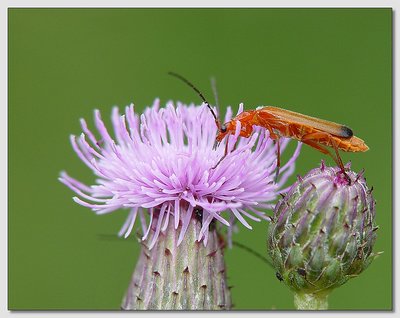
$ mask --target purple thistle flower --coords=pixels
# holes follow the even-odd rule
[[[273,208],[271,203],[279,193],[287,192],[282,187],[294,170],[295,162],[301,147],[300,142],[290,160],[281,167],[279,182],[274,182],[276,163],[276,148],[267,130],[257,127],[251,138],[239,138],[236,149],[232,149],[241,129],[238,121],[235,135],[229,137],[230,153],[214,168],[218,161],[224,154],[225,144],[221,144],[217,149],[213,149],[216,133],[216,126],[212,115],[205,105],[199,106],[168,103],[165,108],[159,108],[160,100],[156,99],[152,107],[148,107],[140,117],[134,111],[134,105],[126,106],[124,115],[120,115],[118,108],[114,107],[112,114],[114,137],[111,136],[101,118],[99,110],[95,110],[95,125],[101,138],[96,138],[82,118],[81,125],[83,132],[79,137],[72,135],[70,139],[74,150],[82,161],[92,170],[97,177],[96,184],[88,186],[62,172],[59,180],[75,192],[74,201],[100,214],[109,213],[121,208],[129,208],[130,212],[118,235],[129,237],[137,218],[139,217],[144,235],[141,239],[146,240],[152,228],[155,232],[149,245],[150,250],[154,245],[160,233],[167,229],[169,222],[173,222],[175,230],[181,222],[178,245],[182,242],[190,221],[196,210],[201,209],[202,227],[197,240],[207,244],[209,226],[215,219],[228,227],[229,238],[236,219],[246,227],[252,229],[246,218],[256,221],[270,220],[260,209]],[[281,152],[287,147],[289,139],[282,139],[281,144]],[[225,119],[227,122],[233,115],[229,106]],[[227,219],[221,214],[225,211],[231,216]],[[147,225],[145,212],[149,212],[149,220]],[[243,104],[240,104],[238,113],[243,112]]]

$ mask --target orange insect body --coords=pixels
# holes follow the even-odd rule
[[[256,110],[244,111],[225,125],[227,129],[225,133],[219,132],[216,140],[220,141],[228,134],[234,134],[236,127],[236,121],[241,121],[241,129],[240,136],[245,137],[249,137],[253,130],[253,125],[264,127],[270,131],[270,137],[274,139],[281,137],[293,138],[300,141],[307,141],[311,140],[314,142],[331,147],[336,147],[342,151],[351,152],[363,152],[369,149],[363,140],[353,135],[351,129],[345,126],[309,116],[272,106],[267,106]]]
[[[236,122],[240,120],[241,126],[240,136],[245,137],[249,137],[253,130],[253,126],[260,126],[269,130],[271,138],[276,140],[280,137],[286,137],[298,140],[316,149],[325,154],[331,155],[337,163],[344,170],[343,165],[337,151],[338,149],[348,152],[363,152],[369,149],[365,142],[354,135],[351,129],[343,125],[320,119],[272,106],[265,106],[254,110],[244,111],[236,117],[222,126],[217,135],[217,141],[221,141],[227,134],[235,134]],[[335,158],[324,146],[332,147],[336,150],[337,157]]]

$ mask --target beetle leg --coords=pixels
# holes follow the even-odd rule
[[[251,125],[247,125],[244,127],[244,131],[241,132],[240,136],[247,138],[249,138],[251,135],[253,131],[253,126]]]
[[[337,157],[336,157],[325,147],[315,141],[311,140],[302,140],[302,142],[310,146],[319,151],[332,157],[336,164],[340,167],[342,172],[346,178],[349,184],[351,184],[351,180],[349,176],[346,173],[344,169],[343,163],[338,153],[337,147],[334,147],[336,154]]]
[[[229,148],[229,134],[224,138],[226,138],[227,142],[226,140],[225,150],[224,154],[214,167],[211,168],[214,169],[215,169],[223,159],[227,156]],[[253,127],[249,125],[245,127],[245,131],[244,132],[241,136],[246,138],[250,137],[250,136],[253,131]],[[238,139],[237,138],[232,149],[233,152],[236,148],[238,143]]]
[[[238,140],[237,138],[232,149],[232,153],[235,149],[236,151],[237,143],[238,145]]]
[[[280,163],[281,165],[280,158],[280,138],[278,138],[276,139],[277,151],[277,164],[275,178],[275,183],[277,183],[277,181],[280,169]]]
[[[272,128],[268,125],[264,123],[264,127],[269,131],[269,136],[274,142],[277,146],[277,152],[276,150],[277,158],[277,162],[275,178],[275,184],[277,181],[280,169],[280,136],[274,132]]]
[[[268,128],[266,129],[268,129],[270,134],[269,133],[269,137],[273,140],[277,140],[279,137],[279,135],[273,132],[272,129]]]
[[[314,141],[310,140],[302,140],[301,142],[310,146],[324,154],[331,156],[333,160],[337,163],[337,160],[336,159],[330,151],[325,147],[321,145]]]
[[[226,141],[224,154],[218,161],[216,165],[211,168],[211,169],[215,169],[226,156],[227,156],[228,152],[229,137],[229,133],[226,137]],[[233,146],[236,146],[236,142],[235,145]]]
[[[336,155],[336,157],[339,163],[339,165],[343,173],[346,174],[345,171],[344,165],[338,151],[338,148],[336,142],[332,140],[333,147]]]
[[[301,142],[305,143],[325,154],[329,154],[334,160],[337,165],[339,166],[343,173],[345,173],[345,169],[341,158],[338,151],[338,146],[337,144],[329,133],[321,132],[315,132],[317,133],[313,133],[307,134],[302,137]],[[329,151],[318,142],[319,139],[324,139],[330,142],[335,152],[336,156],[336,157],[332,155],[333,154]]]

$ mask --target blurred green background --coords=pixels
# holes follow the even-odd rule
[[[79,118],[86,118],[92,127],[93,109],[99,108],[107,120],[113,105],[123,107],[133,101],[140,111],[158,96],[164,104],[169,99],[200,103],[198,96],[190,89],[165,73],[171,70],[183,74],[197,85],[209,99],[213,100],[209,77],[216,76],[221,106],[232,105],[235,110],[240,102],[245,102],[245,108],[252,109],[259,105],[274,105],[348,125],[369,145],[370,151],[363,153],[341,153],[344,161],[351,160],[353,169],[358,171],[365,167],[368,184],[373,187],[377,205],[377,223],[380,227],[375,251],[385,251],[363,274],[332,293],[329,300],[331,309],[373,309],[388,310],[392,308],[392,171],[391,43],[392,9],[9,9],[9,109],[9,212],[8,297],[9,309],[119,309],[138,255],[138,245],[132,238],[125,241],[112,238],[118,231],[128,213],[123,210],[101,217],[72,201],[73,192],[56,180],[60,171],[65,170],[84,182],[93,183],[94,177],[71,149],[69,134],[80,134]],[[276,279],[274,271],[255,257],[237,247],[225,253],[235,309],[280,310],[294,309],[292,293]],[[234,239],[265,255],[267,223],[253,223],[253,232],[242,227]],[[302,175],[319,164],[321,157],[333,166],[331,159],[304,145],[295,173]]]

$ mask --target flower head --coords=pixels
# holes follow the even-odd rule
[[[145,240],[152,228],[155,232],[150,247],[154,246],[159,233],[166,230],[169,222],[174,222],[175,229],[181,226],[178,243],[182,241],[186,230],[192,217],[201,217],[202,225],[198,238],[207,244],[208,230],[210,223],[216,220],[231,229],[235,220],[252,229],[244,217],[257,221],[268,218],[260,209],[271,208],[271,202],[278,194],[287,190],[281,188],[294,169],[294,164],[300,150],[300,142],[291,159],[280,169],[281,173],[279,183],[274,183],[274,172],[276,168],[276,150],[267,130],[258,128],[250,138],[239,138],[240,126],[238,121],[235,135],[229,137],[230,150],[227,156],[217,165],[225,150],[225,145],[221,144],[217,149],[213,149],[217,129],[212,115],[205,105],[199,106],[168,103],[165,108],[159,108],[159,100],[156,100],[152,107],[148,107],[140,117],[134,111],[133,105],[127,106],[122,116],[116,106],[112,112],[113,138],[110,134],[101,118],[99,110],[95,110],[95,124],[100,138],[96,138],[82,118],[81,125],[83,132],[80,137],[70,136],[73,148],[81,160],[92,170],[97,177],[96,183],[91,186],[85,185],[63,172],[60,180],[77,194],[74,201],[100,214],[109,213],[121,208],[130,208],[130,213],[119,234],[127,237],[131,232],[138,216],[141,222]],[[232,113],[229,107],[224,121],[230,120]],[[289,140],[285,139],[281,143],[281,151],[284,150]],[[149,225],[146,224],[145,211],[149,214]],[[224,212],[230,215],[227,219],[222,216]],[[233,150],[234,143],[239,137],[237,145]],[[243,109],[242,103],[239,108],[240,113]]]
[[[372,190],[367,187],[366,181],[362,174],[351,171],[346,171],[348,179],[338,167],[326,167],[322,161],[321,167],[311,170],[307,175],[295,182],[284,198],[279,201],[275,208],[273,220],[270,225],[268,240],[268,251],[279,276],[291,289],[300,294],[325,293],[343,284],[349,279],[358,275],[364,270],[379,253],[372,252],[376,237],[375,212],[375,201],[372,195]]]

